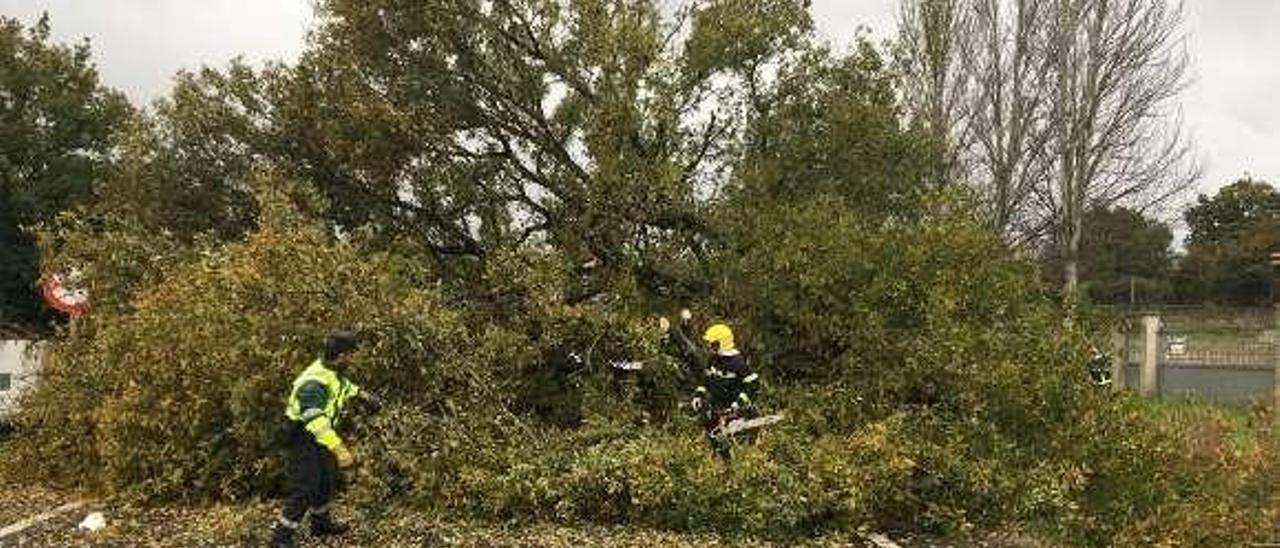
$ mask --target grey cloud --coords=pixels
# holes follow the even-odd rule
[[[0,0],[0,13],[31,24],[44,12],[49,13],[55,38],[67,42],[77,42],[89,38],[104,82],[125,91],[134,102],[147,102],[168,92],[174,74],[182,69],[193,69],[203,65],[222,65],[239,54],[252,62],[295,57],[302,47],[312,10],[309,0]]]
[[[1280,93],[1280,64],[1274,60],[1280,49],[1280,0],[1187,0],[1187,46],[1194,59],[1196,77],[1181,108],[1206,164],[1200,190],[1209,193],[1234,180],[1247,171],[1257,177],[1280,183]],[[820,31],[834,38],[833,34],[850,32],[859,24],[869,25],[879,37],[892,37],[899,0],[813,0],[814,19]]]

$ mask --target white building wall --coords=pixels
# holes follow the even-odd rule
[[[0,416],[10,413],[15,409],[17,396],[34,382],[41,363],[43,344],[36,341],[14,340],[0,340]]]

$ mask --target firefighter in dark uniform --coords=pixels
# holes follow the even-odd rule
[[[731,328],[727,324],[719,323],[711,326],[705,331],[702,338],[706,351],[701,353],[681,329],[668,330],[685,358],[689,363],[702,365],[701,379],[691,403],[692,409],[703,413],[704,425],[709,441],[718,455],[727,459],[730,455],[731,441],[718,434],[730,419],[749,419],[758,416],[755,400],[759,377],[750,368],[745,357],[737,348]],[[660,323],[665,330],[669,328],[669,323],[663,318]],[[689,312],[682,311],[683,320],[688,320]]]
[[[289,422],[287,442],[290,466],[289,479],[289,496],[272,534],[271,547],[294,547],[296,533],[304,517],[310,512],[310,528],[313,535],[322,536],[341,535],[349,529],[346,525],[336,522],[332,517],[329,506],[340,479],[339,470],[351,467],[355,461],[353,455],[338,433],[344,409],[349,403],[358,398],[375,407],[375,402],[344,375],[356,348],[355,336],[349,332],[339,331],[331,334],[327,339],[323,356],[312,363],[293,381],[285,412]]]

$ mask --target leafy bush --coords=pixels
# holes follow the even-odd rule
[[[724,466],[708,450],[697,423],[674,407],[691,382],[662,351],[650,310],[659,307],[626,281],[607,281],[608,301],[567,303],[565,297],[581,281],[566,259],[552,250],[520,249],[477,263],[480,288],[440,283],[431,263],[392,245],[372,251],[305,220],[291,202],[306,198],[286,186],[263,184],[261,225],[245,242],[191,250],[155,284],[142,284],[124,306],[98,311],[55,346],[43,380],[19,417],[20,437],[6,446],[6,460],[24,463],[41,478],[88,485],[149,500],[222,498],[270,493],[279,480],[277,430],[288,381],[313,355],[327,329],[350,326],[367,338],[354,377],[393,402],[381,414],[356,421],[350,436],[361,459],[352,497],[373,508],[401,502],[423,510],[493,519],[641,525],[666,529],[754,534],[784,540],[863,528],[930,532],[959,538],[985,530],[1024,529],[1073,545],[1238,544],[1257,537],[1277,469],[1275,448],[1259,443],[1241,445],[1230,435],[1186,435],[1235,428],[1211,415],[1160,415],[1138,399],[1098,391],[1084,379],[1091,315],[1069,323],[1036,284],[1033,271],[960,213],[896,222],[868,222],[833,199],[767,206],[730,229],[706,276],[726,281],[705,299],[698,318],[729,317],[770,385],[762,405],[789,417]],[[643,373],[621,375],[608,364],[623,359],[644,359]]]
[[[1088,417],[1085,427],[1095,433],[1087,441],[1083,437],[1059,450],[1065,458],[1077,457],[1088,466],[1089,481],[1079,495],[1081,512],[1059,518],[1060,536],[1081,544],[1129,546],[1235,546],[1264,541],[1280,512],[1273,504],[1278,493],[1275,478],[1280,476],[1280,451],[1266,422],[1252,425],[1226,422],[1223,410],[1207,405],[1181,404],[1171,410],[1164,404],[1126,396]]]
[[[519,419],[509,417],[493,422],[481,420],[468,429],[432,428],[425,414],[410,412],[412,427],[397,419],[378,420],[368,428],[403,434],[404,427],[427,436],[386,435],[388,454],[400,464],[401,489],[422,507],[465,512],[492,519],[535,519],[573,523],[640,524],[667,529],[757,533],[782,536],[851,529],[871,521],[880,500],[890,497],[907,482],[913,465],[899,419],[872,424],[851,434],[810,439],[799,427],[770,432],[757,446],[740,447],[733,466],[727,466],[710,453],[689,422],[675,428],[638,427],[598,420],[568,435],[521,425]],[[392,492],[386,485],[360,496],[373,498]]]
[[[317,355],[325,333],[336,328],[353,328],[366,339],[353,376],[371,389],[393,398],[410,398],[427,405],[443,405],[452,393],[486,383],[486,364],[463,360],[460,351],[474,345],[458,313],[448,308],[419,267],[390,254],[362,254],[351,244],[335,242],[323,229],[297,218],[284,193],[270,192],[263,224],[246,242],[206,251],[200,258],[171,270],[163,281],[140,293],[129,312],[96,314],[67,339],[55,345],[38,388],[24,406],[18,425],[28,438],[14,452],[53,477],[132,493],[146,498],[236,496],[260,492],[280,475],[276,457],[289,381]]]

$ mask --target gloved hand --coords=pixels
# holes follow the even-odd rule
[[[690,407],[695,411],[701,411],[704,405],[703,399],[699,397],[694,397],[690,403]]]
[[[686,308],[681,310],[680,315],[682,321],[687,322],[692,319],[692,314],[690,310]]]
[[[661,332],[665,334],[669,332],[671,326],[669,320],[665,317],[659,317],[659,325]]]
[[[351,467],[355,463],[355,458],[348,448],[344,445],[340,444],[333,448],[333,452],[336,458],[339,469],[346,469]]]

